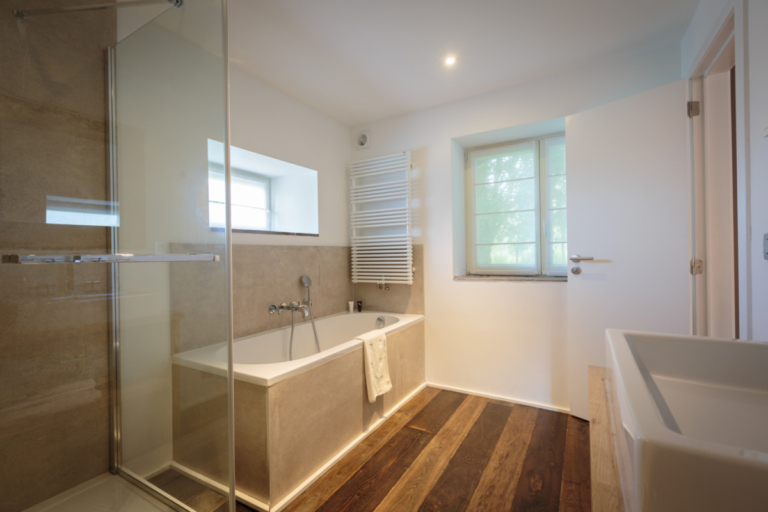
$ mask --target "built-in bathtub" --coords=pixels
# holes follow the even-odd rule
[[[278,510],[343,453],[358,442],[409,397],[425,385],[423,315],[365,312],[339,314],[316,320],[321,352],[317,352],[312,326],[298,314],[293,343],[293,361],[289,357],[290,327],[239,339],[234,342],[236,484],[241,498],[260,508]],[[174,364],[174,461],[180,469],[190,471],[216,482],[226,482],[226,469],[221,459],[213,460],[208,454],[227,453],[221,425],[206,425],[206,414],[195,414],[208,390],[222,388],[215,383],[226,377],[226,345],[223,343],[174,355]],[[389,367],[393,389],[372,403],[368,403],[364,377],[362,343],[354,337],[380,327],[387,335]]]

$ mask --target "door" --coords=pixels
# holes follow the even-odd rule
[[[683,334],[688,334],[690,329],[689,216],[689,147],[686,80],[681,80],[568,117],[566,121],[568,176],[568,221],[569,253],[594,257],[591,261],[569,262],[568,312],[569,389],[572,415],[584,418],[589,416],[587,370],[589,365],[605,366],[605,329],[617,328]],[[573,273],[574,267],[580,267],[581,273]]]

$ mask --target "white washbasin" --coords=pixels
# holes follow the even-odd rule
[[[744,342],[701,337],[654,334],[610,329],[606,331],[607,363],[611,376],[608,391],[621,479],[627,511],[632,512],[653,512],[768,511],[768,344]]]

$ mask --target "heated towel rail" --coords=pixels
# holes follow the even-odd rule
[[[410,151],[351,163],[351,218],[352,238],[351,242],[353,283],[390,283],[413,284],[413,266],[411,200],[411,166]]]

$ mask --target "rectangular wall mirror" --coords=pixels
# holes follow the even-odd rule
[[[279,234],[319,235],[318,207],[318,175],[317,171],[232,146],[231,151],[232,223],[233,231]],[[225,224],[224,148],[223,143],[208,139],[209,176],[209,223],[211,228],[223,228]]]

